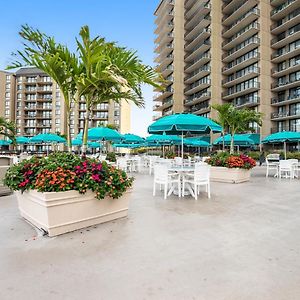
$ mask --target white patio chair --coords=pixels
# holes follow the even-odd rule
[[[197,200],[198,195],[200,192],[200,186],[205,186],[208,197],[209,198],[211,197],[210,192],[210,166],[205,163],[201,162],[203,163],[199,163],[195,164],[195,169],[193,173],[188,173],[183,176],[182,185],[182,194],[184,198],[184,193],[186,185],[189,184],[192,188],[194,198]]]
[[[266,173],[266,177],[268,177],[271,170],[275,170],[275,174],[274,176],[275,178],[278,174],[278,169],[279,167],[278,162],[277,162],[273,160],[269,160],[267,157],[266,161],[267,169]]]
[[[182,157],[174,157],[174,162],[176,166],[182,166],[183,162],[183,161]]]
[[[152,157],[150,157],[149,160],[149,175],[152,175],[152,171],[154,170],[154,166],[156,163],[158,159],[158,157],[154,156]]]
[[[293,172],[292,177],[293,178],[298,178],[298,173],[300,169],[299,168],[299,163],[297,159],[288,159],[288,160],[292,165]]]
[[[293,167],[292,163],[288,160],[280,160],[279,165],[279,178],[281,179],[282,177],[287,178],[293,178]]]
[[[117,167],[122,170],[126,172],[131,172],[132,170],[131,171],[131,166],[132,165],[128,164],[128,162],[126,158],[121,158],[117,160]]]
[[[165,200],[170,193],[168,194],[169,189],[173,187],[173,185],[177,185],[178,191],[178,196],[181,197],[181,186],[180,175],[178,174],[171,173],[171,175],[168,171],[168,166],[164,164],[156,164],[154,167],[154,171],[153,192],[153,196],[157,195],[156,194],[156,185],[159,184],[160,188],[161,191],[162,187],[164,188],[164,198]]]

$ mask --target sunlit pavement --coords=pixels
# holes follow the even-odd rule
[[[170,197],[164,201],[162,194],[152,198],[152,177],[145,174],[136,176],[128,218],[100,225],[53,238],[44,237],[19,216],[15,196],[0,197],[0,299],[27,299],[31,300],[50,299],[164,299],[243,300],[247,299],[260,300],[300,300],[300,180],[264,178],[265,168],[256,167],[250,182],[237,185],[217,183],[212,183],[212,197],[209,201],[203,192],[197,202],[189,197],[182,198]]]

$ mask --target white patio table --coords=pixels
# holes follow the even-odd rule
[[[168,170],[169,173],[178,173],[180,176],[182,181],[182,178],[184,175],[185,174],[194,172],[194,167],[182,166],[173,166],[175,167],[170,167]],[[188,184],[186,184],[185,188],[184,195],[193,195],[193,191],[190,185]],[[173,185],[169,191],[168,195],[170,195],[173,193],[174,195],[178,195],[179,193],[176,187],[174,186]]]

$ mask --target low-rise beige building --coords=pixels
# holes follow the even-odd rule
[[[168,114],[183,112],[190,112],[198,115],[215,118],[215,111],[210,108],[213,104],[230,102],[237,107],[247,107],[263,113],[263,126],[258,129],[254,123],[254,128],[264,136],[277,131],[285,130],[300,131],[300,0],[200,0],[161,0],[155,12],[156,35],[155,48],[157,69],[161,72],[167,83],[165,90],[154,95],[154,120]]]

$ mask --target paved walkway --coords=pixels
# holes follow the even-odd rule
[[[262,168],[257,168],[250,182],[238,185],[216,183],[212,184],[212,200],[207,200],[204,195],[197,201],[190,198],[180,199],[171,197],[166,200],[159,196],[152,198],[152,178],[147,175],[139,175],[136,180],[128,218],[100,225],[54,238],[42,237],[18,215],[15,196],[0,197],[0,300],[13,300],[26,299],[30,300],[129,299],[143,299],[256,300],[300,300],[300,180],[278,180],[273,178],[265,179]]]

